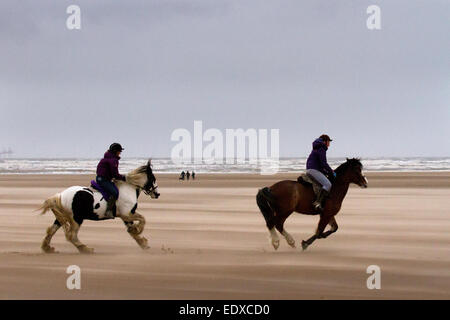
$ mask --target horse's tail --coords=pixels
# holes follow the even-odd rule
[[[61,199],[61,195],[58,193],[45,200],[44,203],[35,211],[41,211],[41,215],[45,214],[46,212],[50,210],[54,213],[55,217],[61,225],[65,228],[69,228],[72,224],[73,220],[70,213],[68,213],[66,209],[62,206]]]
[[[40,214],[42,215],[46,213],[48,211],[52,209],[57,207],[60,203],[60,199],[59,194],[55,194],[55,195],[45,200],[44,203],[35,211],[41,211]]]
[[[264,217],[267,226],[269,230],[273,228],[275,223],[274,222],[274,216],[275,218],[273,207],[274,199],[268,187],[264,187],[264,188],[259,190],[256,196],[256,201],[259,208]]]

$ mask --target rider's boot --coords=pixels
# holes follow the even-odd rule
[[[107,206],[105,214],[105,219],[114,219],[115,217],[114,207],[116,200],[113,196],[110,196],[107,202]]]
[[[329,193],[329,192],[322,188],[319,193],[317,197],[317,198],[313,204],[314,208],[319,211],[321,211],[323,210],[323,206],[324,200],[328,197]]]

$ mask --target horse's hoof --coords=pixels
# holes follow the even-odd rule
[[[138,230],[136,226],[133,225],[133,226],[128,227],[127,230],[128,233],[136,235],[138,234]]]
[[[78,248],[79,252],[83,254],[90,254],[94,253],[94,249],[92,248],[90,248],[84,245],[83,245],[79,247]]]
[[[289,246],[293,248],[297,247],[296,246],[295,241],[293,237],[286,237],[286,241]]]
[[[308,246],[309,246],[307,242],[303,240],[302,243],[302,249],[305,250],[306,250]]]
[[[280,242],[279,240],[274,240],[273,239],[272,244],[275,250],[277,250],[279,248]]]
[[[48,246],[46,247],[41,247],[41,249],[42,249],[44,253],[52,254],[53,253],[59,253],[54,249],[56,248]]]
[[[139,246],[144,250],[146,250],[150,248],[148,245],[148,240],[144,237],[140,240],[139,241]]]

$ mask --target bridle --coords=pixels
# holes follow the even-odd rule
[[[137,188],[136,191],[137,196],[139,196],[139,192],[142,190],[145,194],[153,197],[158,198],[160,194],[157,191],[158,186],[157,185],[155,186],[156,179],[152,172],[150,159],[149,160],[145,169],[145,171],[141,171],[138,173],[143,173],[145,172],[147,179],[146,183],[142,186],[137,184],[130,183],[133,185]]]
[[[153,185],[156,180],[151,170],[151,166],[149,165],[147,165],[146,172],[147,177],[147,181],[143,187],[142,186],[143,192],[147,195],[151,195],[153,192],[156,196],[157,194],[156,190],[157,186]]]
[[[142,187],[143,191],[146,195],[149,195],[155,191],[157,187],[154,186],[154,179],[150,179],[152,180],[148,180],[144,186]]]

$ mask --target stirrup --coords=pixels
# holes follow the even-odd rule
[[[314,208],[319,211],[323,211],[323,207],[321,203],[318,203],[314,202],[313,205]]]

